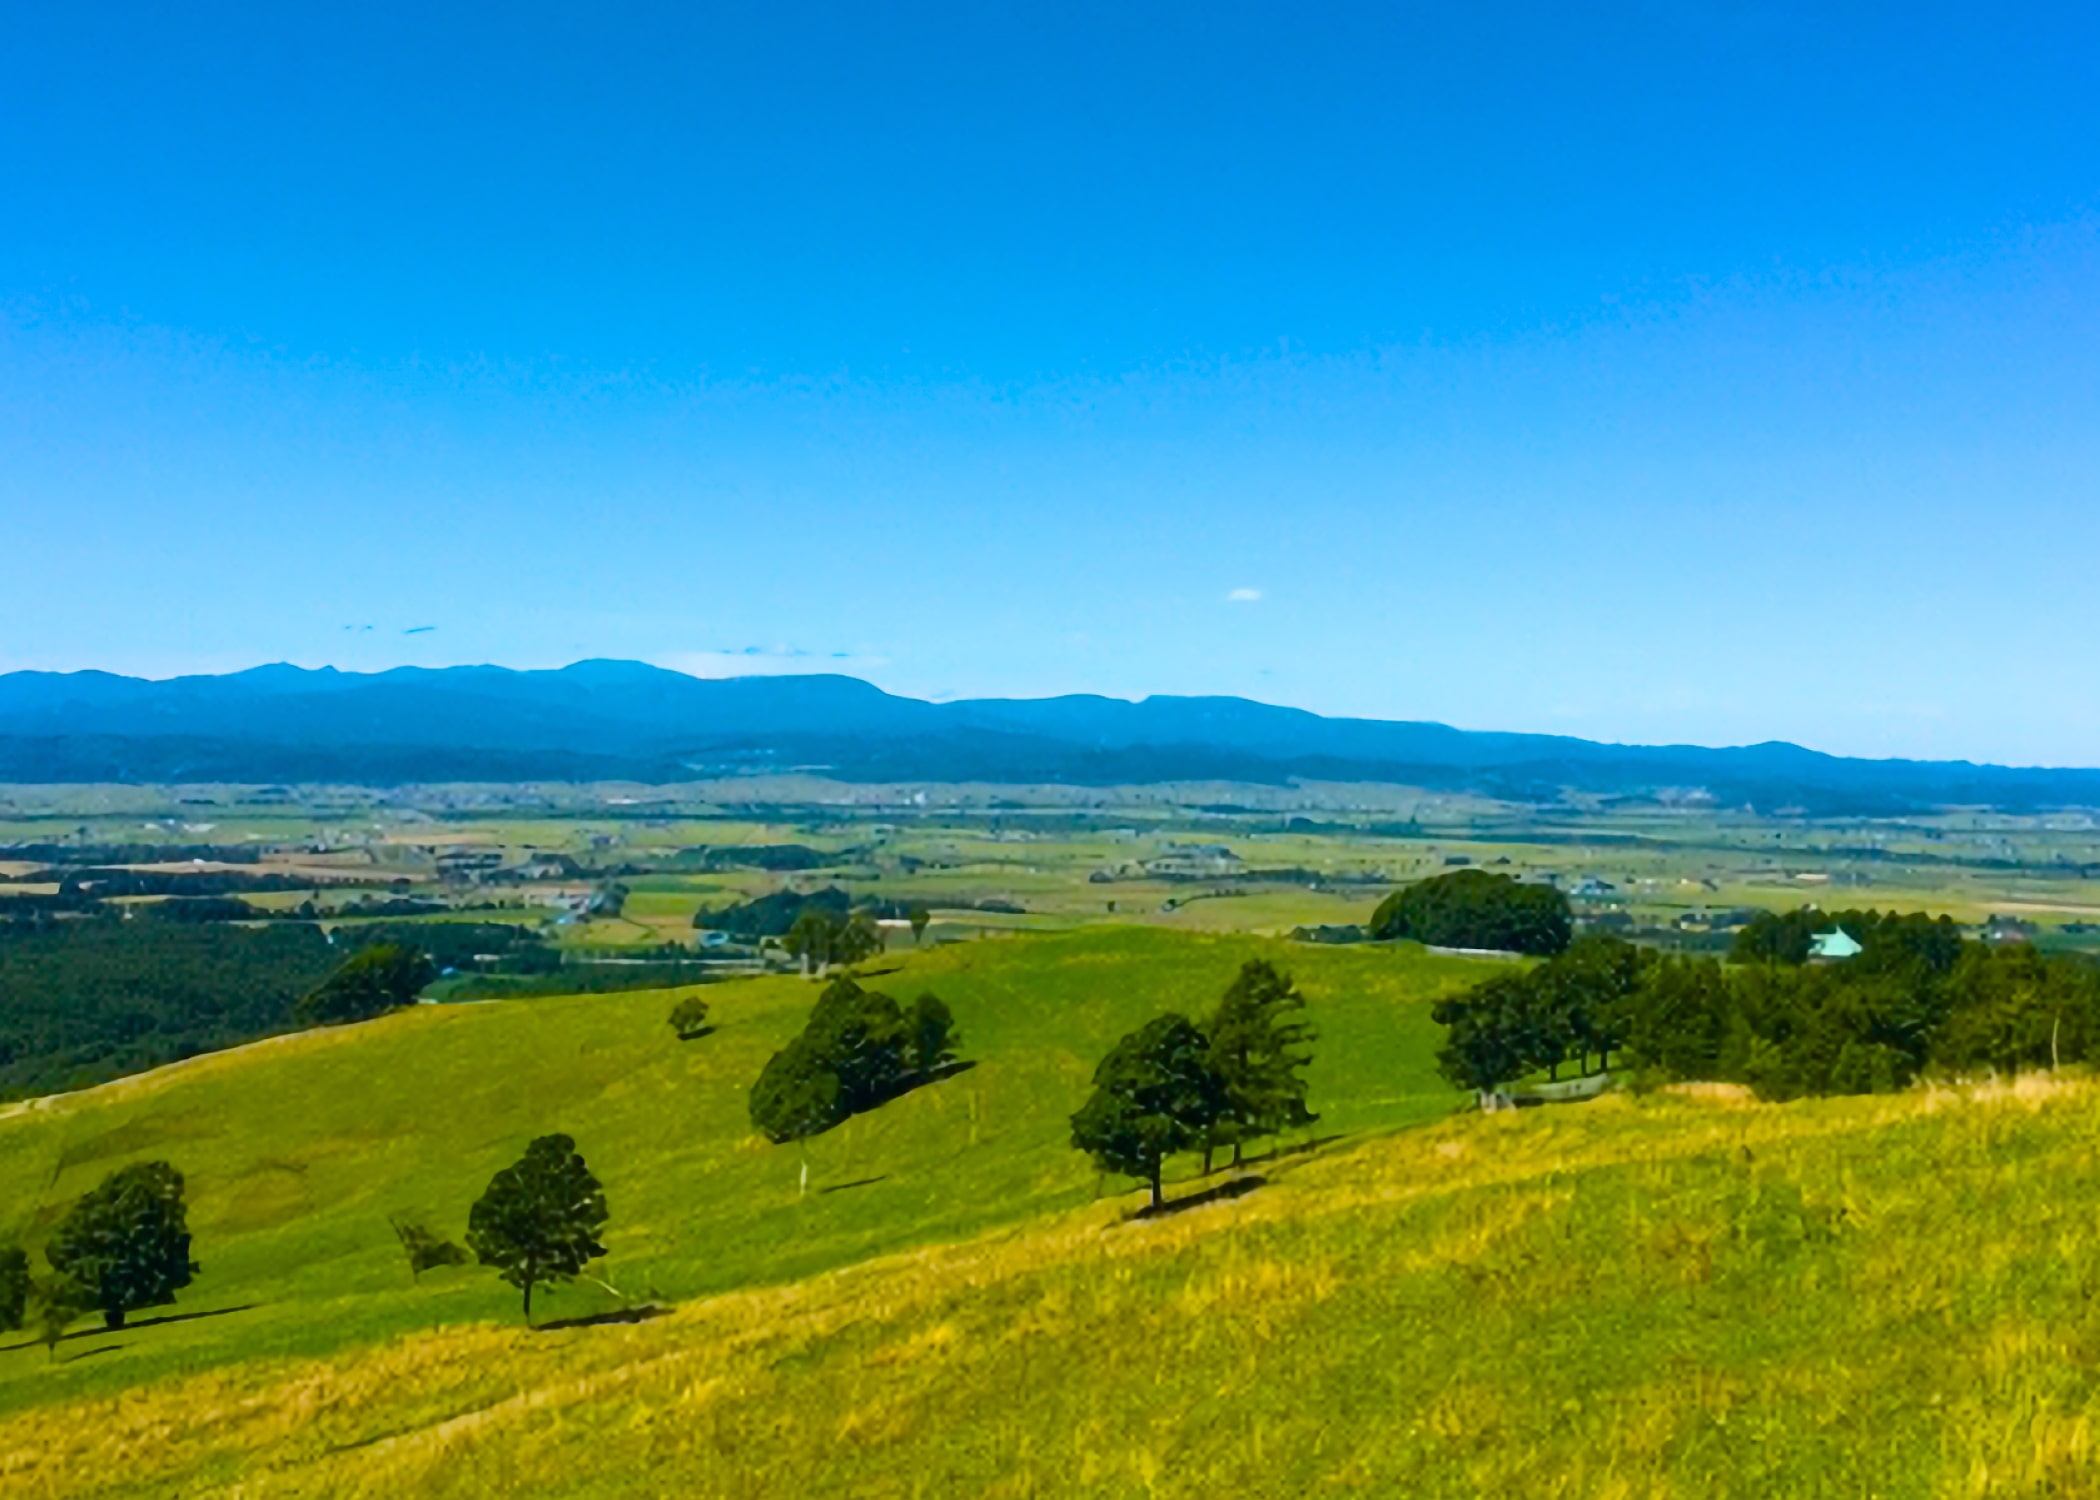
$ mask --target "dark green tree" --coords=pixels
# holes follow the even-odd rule
[[[709,1007],[706,1001],[697,996],[688,996],[678,1002],[669,1013],[668,1022],[680,1040],[689,1040],[705,1034],[708,1029]]]
[[[53,1275],[31,1281],[27,1301],[26,1318],[37,1340],[46,1346],[47,1358],[55,1359],[57,1348],[69,1327],[82,1316],[94,1309],[87,1291],[64,1276]]]
[[[844,926],[841,920],[827,909],[807,905],[797,915],[784,940],[786,952],[801,963],[804,973],[821,975],[834,960],[837,942]]]
[[[46,1258],[58,1276],[79,1290],[83,1309],[101,1311],[107,1327],[118,1330],[133,1310],[171,1304],[200,1268],[189,1257],[191,1237],[187,1228],[183,1176],[166,1161],[137,1163],[116,1170],[76,1203],[46,1245]]]
[[[910,907],[907,916],[913,936],[914,947],[918,946],[931,919],[931,912],[923,902],[913,902]]]
[[[749,1112],[754,1125],[773,1144],[796,1143],[801,1154],[800,1191],[806,1193],[808,1174],[806,1140],[831,1128],[851,1112],[842,1105],[843,1091],[839,1076],[807,1031],[771,1057],[749,1093]]]
[[[1534,1005],[1529,975],[1498,975],[1458,997],[1437,1001],[1431,1011],[1433,1020],[1447,1028],[1446,1041],[1437,1054],[1438,1071],[1455,1086],[1486,1096],[1529,1069],[1533,1052],[1530,1030]]]
[[[1225,1106],[1205,1142],[1206,1172],[1213,1146],[1230,1144],[1233,1166],[1241,1166],[1247,1141],[1311,1123],[1318,1118],[1306,1106],[1307,1084],[1301,1073],[1311,1062],[1312,1028],[1298,1017],[1306,1003],[1290,978],[1265,960],[1249,960],[1226,991],[1207,1029],[1209,1053],[1223,1090]]]
[[[1633,997],[1642,982],[1648,959],[1643,949],[1608,934],[1589,933],[1576,940],[1568,949],[1533,973],[1535,1008],[1545,1040],[1533,1062],[1554,1066],[1572,1056],[1586,1073],[1590,1056],[1597,1055],[1600,1068],[1609,1068],[1610,1054],[1621,1046]]]
[[[847,967],[862,963],[883,950],[885,943],[881,930],[866,912],[855,912],[836,933],[832,946],[832,961]]]
[[[1367,930],[1374,940],[1411,939],[1435,946],[1494,949],[1544,956],[1563,951],[1572,937],[1572,915],[1565,895],[1553,886],[1523,883],[1510,876],[1474,869],[1464,869],[1411,884],[1387,897],[1375,911]]]
[[[413,1281],[418,1281],[423,1271],[468,1263],[471,1258],[466,1250],[455,1243],[446,1240],[423,1224],[396,1218],[389,1221],[402,1247]]]
[[[556,1286],[579,1274],[588,1262],[607,1253],[597,1237],[610,1216],[602,1188],[567,1135],[555,1134],[535,1139],[519,1162],[497,1173],[470,1212],[468,1242],[482,1264],[498,1267],[504,1279],[522,1290],[524,1318],[530,1324],[534,1288],[540,1285]]]
[[[24,1326],[31,1289],[30,1263],[26,1252],[17,1246],[0,1250],[0,1332],[18,1330]]]
[[[1101,1169],[1145,1180],[1154,1208],[1163,1203],[1162,1174],[1165,1158],[1199,1146],[1228,1105],[1203,1032],[1185,1017],[1168,1012],[1121,1039],[1096,1069],[1093,1095],[1071,1119],[1073,1146],[1090,1154]]]
[[[948,1007],[931,993],[921,993],[906,1017],[910,1066],[919,1079],[932,1079],[955,1062],[961,1038]]]
[[[399,944],[377,943],[363,949],[344,962],[316,988],[301,999],[293,1010],[295,1018],[306,1025],[351,1023],[370,1019],[393,1009],[415,1004],[420,991],[436,977],[435,965],[422,951]]]

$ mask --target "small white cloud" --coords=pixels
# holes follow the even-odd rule
[[[1248,603],[1260,601],[1263,597],[1262,590],[1249,587],[1242,587],[1231,590],[1226,597],[1228,602]]]

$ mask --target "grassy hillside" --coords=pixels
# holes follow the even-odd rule
[[[2100,1091],[2089,1082],[2036,1081],[2012,1088],[1758,1106],[1723,1097],[1617,1098],[1563,1110],[1466,1117],[1281,1159],[1251,1194],[1145,1222],[1108,1203],[779,1287],[732,1292],[638,1325],[534,1333],[490,1324],[399,1337],[331,1361],[262,1360],[0,1423],[0,1480],[11,1494],[206,1493],[239,1479],[241,1494],[881,1495],[1935,1496],[2092,1494],[2100,1271]]]
[[[0,1114],[0,1238],[37,1248],[69,1203],[123,1162],[165,1156],[189,1176],[199,1277],[167,1322],[73,1338],[55,1367],[35,1348],[0,1351],[0,1411],[102,1393],[235,1360],[323,1355],[441,1324],[517,1318],[515,1293],[479,1267],[436,1272],[412,1287],[387,1222],[390,1213],[422,1218],[457,1239],[473,1198],[537,1134],[568,1131],[605,1183],[613,1215],[599,1272],[629,1296],[680,1299],[798,1278],[903,1247],[954,1239],[1091,1202],[1098,1179],[1067,1143],[1066,1117],[1084,1097],[1093,1064],[1117,1037],[1165,1007],[1207,1011],[1246,956],[1269,953],[1296,971],[1322,1033],[1311,1083],[1322,1135],[1432,1120],[1457,1102],[1430,1071],[1429,997],[1479,976],[1481,964],[1403,951],[1302,948],[1133,928],[1099,928],[1065,935],[963,944],[876,964],[876,983],[907,999],[928,987],[952,1005],[976,1068],[856,1119],[811,1144],[812,1193],[798,1200],[796,1148],[768,1145],[749,1128],[745,1092],[768,1056],[803,1024],[817,988],[786,977],[708,987],[719,1031],[681,1044],[664,1023],[670,997],[648,993],[417,1009],[360,1027],[290,1037]],[[579,1283],[541,1302],[541,1317],[585,1316],[619,1305],[610,1293]]]

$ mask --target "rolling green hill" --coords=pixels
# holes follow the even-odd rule
[[[681,1044],[664,1022],[671,997],[657,992],[419,1008],[359,1027],[284,1037],[99,1088],[0,1111],[0,1240],[36,1248],[72,1201],[125,1161],[166,1157],[189,1177],[198,1276],[169,1321],[110,1338],[76,1334],[58,1366],[30,1347],[0,1353],[0,1410],[120,1389],[158,1376],[258,1356],[318,1356],[434,1324],[516,1319],[515,1293],[481,1268],[440,1271],[411,1286],[387,1219],[400,1213],[459,1239],[471,1201],[535,1134],[569,1132],[606,1185],[613,1215],[598,1273],[629,1298],[678,1300],[801,1277],[900,1248],[962,1237],[1090,1202],[1104,1185],[1067,1142],[1066,1116],[1084,1099],[1093,1065],[1115,1039],[1164,1008],[1207,1011],[1247,955],[1276,955],[1296,971],[1322,1033],[1311,1081],[1322,1136],[1434,1119],[1457,1101],[1431,1071],[1428,999],[1479,974],[1481,965],[1404,950],[1316,949],[1132,928],[1099,928],[1068,935],[956,945],[876,962],[870,982],[907,999],[930,988],[954,1008],[973,1069],[902,1098],[810,1142],[811,1193],[797,1197],[797,1149],[768,1145],[750,1129],[745,1093],[768,1056],[803,1024],[818,989],[789,976],[707,987],[718,1030]],[[613,1293],[580,1282],[545,1300],[541,1317],[591,1315],[622,1305]]]
[[[2100,1088],[2041,1077],[2020,1086],[1759,1106],[1728,1096],[1609,1099],[1579,1108],[1460,1118],[1265,1163],[1259,1190],[1149,1221],[1108,1202],[785,1285],[730,1292],[639,1324],[533,1332],[494,1322],[403,1334],[326,1359],[262,1359],[0,1421],[0,1485],[11,1494],[945,1496],[1887,1496],[2088,1495],[2094,1490]]]

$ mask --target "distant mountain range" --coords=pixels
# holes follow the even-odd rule
[[[1622,746],[1559,736],[1463,731],[1435,723],[1342,719],[1230,697],[987,699],[936,704],[889,694],[859,679],[833,675],[705,680],[635,662],[592,660],[545,672],[483,666],[356,673],[275,665],[232,674],[153,681],[97,672],[0,674],[0,782],[325,782],[383,784],[448,781],[634,780],[654,783],[801,769],[849,781],[1141,784],[1174,780],[1375,781],[1547,801],[1569,791],[1636,797],[1703,792],[1722,805],[1869,813],[1977,803],[2015,810],[2100,805],[2100,770],[2011,768],[1956,762],[1845,759],[1778,742],[1732,748]]]

